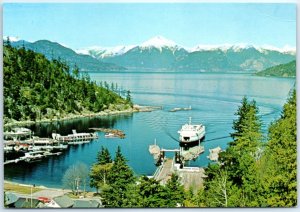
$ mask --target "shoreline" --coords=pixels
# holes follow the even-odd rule
[[[56,122],[67,121],[77,119],[86,118],[99,117],[115,115],[129,114],[139,112],[150,112],[161,109],[163,108],[160,106],[147,106],[135,105],[131,108],[126,110],[116,110],[110,111],[112,110],[106,110],[96,113],[91,113],[93,112],[88,113],[76,114],[69,114],[66,116],[61,118],[45,119],[38,120],[32,121],[33,120],[21,121],[15,121],[4,124],[3,127],[23,126],[34,125],[32,124],[43,123],[51,123]]]
[[[9,185],[14,186],[26,188],[31,188],[34,186],[31,184],[20,183],[15,181],[9,180],[5,180],[4,178],[3,183],[3,187],[4,191],[10,191],[17,192],[10,189],[5,189],[5,184],[9,186]],[[47,190],[64,191],[71,191],[70,189],[66,189],[54,187],[49,187],[42,185],[36,185],[33,187],[37,190]]]

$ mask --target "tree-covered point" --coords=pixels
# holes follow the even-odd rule
[[[285,64],[282,64],[268,68],[262,71],[256,73],[256,75],[261,76],[265,76],[282,77],[296,77],[296,61],[294,60],[290,62]]]
[[[4,65],[4,119],[6,123],[12,120],[23,121],[31,120],[34,121],[44,119],[62,118],[72,114],[79,114],[94,113],[102,111],[106,109],[119,110],[129,109],[133,106],[130,98],[124,99],[114,92],[107,86],[102,86],[92,81],[88,74],[80,74],[78,67],[71,68],[63,62],[58,60],[54,60],[50,61],[43,55],[24,48],[17,49],[13,47],[8,42],[4,44],[4,55],[3,59]]]

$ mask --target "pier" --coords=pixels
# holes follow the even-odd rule
[[[199,187],[203,185],[203,179],[206,177],[204,169],[200,167],[180,167],[180,164],[175,163],[175,158],[173,159],[169,158],[165,158],[162,164],[156,170],[153,176],[154,179],[158,181],[162,184],[165,185],[170,178],[173,173],[177,174],[179,177],[181,184],[183,184],[186,189],[189,189],[190,187],[197,188],[201,188]]]

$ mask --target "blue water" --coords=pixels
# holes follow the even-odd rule
[[[205,151],[197,160],[189,162],[189,166],[206,166],[210,162],[206,159],[210,149],[219,146],[224,149],[230,140],[228,136],[232,129],[232,122],[236,118],[234,114],[239,106],[241,100],[245,95],[250,99],[255,99],[259,108],[265,133],[269,124],[280,116],[282,107],[286,100],[290,90],[295,85],[295,79],[273,78],[256,77],[249,74],[195,73],[138,73],[134,72],[124,73],[90,73],[91,79],[99,82],[104,81],[117,83],[119,87],[130,90],[134,103],[144,105],[163,106],[162,110],[125,115],[97,118],[90,118],[51,124],[40,124],[29,127],[38,135],[42,137],[50,137],[52,132],[55,131],[63,135],[71,133],[72,128],[84,133],[91,127],[106,127],[120,129],[126,133],[126,139],[105,139],[103,133],[99,133],[99,139],[90,143],[79,146],[72,146],[62,155],[48,158],[39,163],[29,164],[14,164],[5,166],[5,179],[12,180],[19,182],[54,187],[62,187],[61,179],[64,173],[70,166],[79,162],[83,162],[89,167],[95,162],[97,153],[102,146],[108,147],[113,157],[118,145],[119,145],[129,164],[137,175],[152,175],[156,168],[152,157],[148,151],[148,147],[156,139],[159,146],[165,148],[178,148],[178,143],[171,137],[178,138],[177,130],[192,117],[192,123],[202,123],[206,126],[207,132],[204,142]],[[188,107],[192,107],[191,111],[168,112],[175,107]]]

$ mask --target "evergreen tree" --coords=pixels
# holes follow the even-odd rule
[[[44,119],[59,119],[67,116],[71,114],[82,114],[94,112],[99,112],[108,108],[126,108],[131,107],[132,103],[122,98],[115,93],[104,88],[96,85],[96,83],[91,81],[87,73],[80,76],[78,67],[70,68],[65,62],[55,59],[51,61],[47,60],[43,55],[24,48],[17,49],[11,46],[9,42],[4,44],[3,55],[3,73],[4,109],[4,122],[30,120],[34,121]]]
[[[287,102],[284,106],[281,118],[272,124],[269,129],[269,140],[265,154],[263,157],[263,162],[260,168],[264,187],[264,196],[267,200],[267,205],[274,207],[291,207],[297,205],[297,144],[296,111],[296,90],[293,90]]]
[[[97,163],[101,165],[109,163],[112,163],[112,160],[108,149],[102,146],[101,147],[101,151],[98,153],[97,158]]]
[[[255,101],[249,102],[246,97],[244,97],[241,105],[235,115],[239,116],[233,123],[233,127],[234,131],[231,135],[234,140],[228,144],[229,146],[224,153],[221,154],[220,161],[227,166],[229,176],[233,181],[239,185],[241,185],[247,181],[252,180],[252,172],[254,168],[255,164],[258,159],[256,154],[262,149],[262,141],[261,122],[258,116],[258,108]]]
[[[99,189],[107,187],[108,183],[108,177],[107,177],[111,170],[113,163],[112,165],[112,160],[109,152],[108,149],[102,146],[101,147],[101,151],[98,152],[97,159],[97,163],[96,163],[91,167],[90,174],[90,186],[96,188],[98,193]]]
[[[167,201],[167,206],[170,207],[182,207],[184,202],[185,196],[184,188],[179,181],[179,176],[173,173],[171,176],[171,179],[168,180],[166,185],[167,197],[168,203]]]
[[[110,172],[109,173],[107,178],[109,183],[109,187],[103,191],[104,202],[107,208],[108,207],[128,207],[126,204],[125,199],[130,197],[126,195],[130,194],[129,190],[135,182],[135,178],[131,169],[127,164],[127,162],[125,158],[122,154],[121,152],[121,148],[118,146],[113,164]]]
[[[168,194],[166,188],[153,178],[149,178],[146,176],[144,176],[140,178],[140,182],[138,186],[138,192],[141,199],[141,206],[146,208],[153,207],[167,207],[168,205]]]

